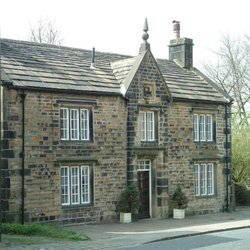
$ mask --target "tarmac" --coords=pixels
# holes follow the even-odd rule
[[[188,216],[184,219],[179,220],[170,218],[166,219],[143,219],[127,224],[116,223],[104,224],[87,224],[81,225],[77,224],[64,227],[75,232],[88,236],[91,240],[81,241],[69,241],[44,238],[18,236],[19,240],[17,241],[15,236],[2,235],[2,241],[0,244],[0,249],[13,250],[58,250],[80,250],[103,249],[126,249],[156,241],[165,240],[196,235],[235,229],[245,228],[250,227],[250,207],[237,207],[236,210],[231,213],[222,213],[208,214]]]

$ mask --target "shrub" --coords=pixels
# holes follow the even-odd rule
[[[119,212],[129,212],[134,214],[138,212],[138,210],[140,207],[140,193],[136,185],[129,185],[121,194],[118,201],[117,208]]]
[[[178,186],[175,191],[173,195],[172,196],[172,200],[171,198],[173,205],[173,207],[176,208],[181,209],[185,209],[187,207],[188,203],[188,199],[182,190],[180,186]]]
[[[235,184],[235,198],[236,206],[249,206],[250,204],[250,191],[244,186],[239,185]]]

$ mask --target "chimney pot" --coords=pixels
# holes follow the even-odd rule
[[[179,38],[180,38],[180,21],[173,20],[172,24],[173,22],[173,31],[176,39]]]

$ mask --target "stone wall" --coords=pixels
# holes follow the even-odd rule
[[[177,185],[181,185],[189,200],[187,211],[190,213],[198,213],[215,212],[224,211],[226,204],[226,179],[225,170],[226,166],[224,160],[225,156],[225,152],[224,144],[226,140],[226,136],[224,132],[225,124],[225,107],[221,105],[198,104],[187,102],[173,102],[169,108],[168,135],[169,137],[167,163],[167,170],[169,178],[169,195],[172,195]],[[215,166],[215,195],[211,196],[199,197],[195,197],[194,176],[194,163],[213,163]],[[211,114],[214,116],[216,129],[215,128],[216,138],[215,142],[193,142],[193,114],[195,113]]]
[[[69,222],[78,222],[109,220],[116,219],[116,202],[119,195],[127,183],[126,166],[126,112],[124,99],[117,96],[102,96],[71,94],[48,92],[25,91],[25,135],[24,146],[25,150],[24,167],[24,207],[25,221],[42,221],[53,220]],[[22,178],[22,106],[20,93],[13,89],[5,90],[4,134],[3,138],[4,144],[2,165],[5,175],[4,201],[4,219],[10,221],[20,221],[21,214]],[[93,201],[91,205],[74,207],[61,207],[60,166],[86,164],[90,165],[93,172]],[[61,105],[72,107],[87,107],[92,110],[93,120],[93,137],[90,142],[76,141],[60,141],[60,109]]]

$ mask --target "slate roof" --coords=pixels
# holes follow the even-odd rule
[[[1,39],[1,66],[5,73],[6,74],[2,74],[2,80],[6,80],[14,86],[17,87],[44,88],[63,90],[85,91],[111,93],[115,93],[120,94],[120,87],[111,69],[110,64],[110,60],[120,60],[128,57],[110,53],[100,53],[96,52],[96,70],[90,69],[92,54],[92,50],[84,50],[58,46],[11,40]]]
[[[42,88],[58,90],[75,91],[94,92],[110,94],[121,94],[120,84],[127,82],[130,75],[136,72],[130,72],[135,63],[141,63],[143,58],[141,54],[135,57],[111,53],[96,52],[95,61],[95,69],[90,69],[92,51],[52,45],[40,44],[28,42],[5,39],[1,39],[1,65],[2,69],[1,74],[3,84],[9,84],[15,87],[22,88]],[[188,70],[181,67],[176,63],[172,61],[161,59],[157,59],[158,66],[165,80],[171,94],[173,98],[205,101],[220,102],[225,103],[231,101],[230,97],[221,90],[217,85],[213,83],[195,68]]]

